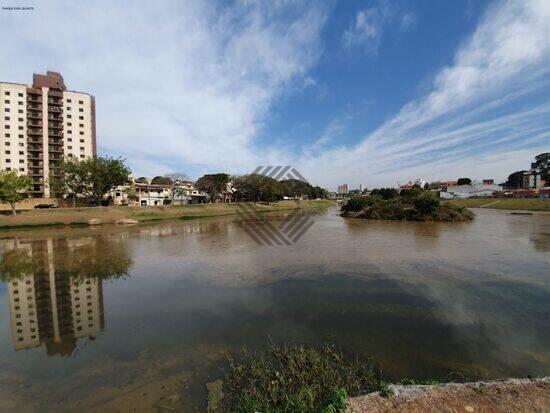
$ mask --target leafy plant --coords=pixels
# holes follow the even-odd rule
[[[370,360],[348,360],[332,346],[328,345],[318,348],[301,345],[276,345],[271,342],[266,352],[260,353],[245,351],[240,361],[228,358],[229,370],[224,381],[224,411],[239,412],[252,412],[256,411],[264,413],[285,412],[340,412],[345,410],[347,397],[381,390],[380,381]]]

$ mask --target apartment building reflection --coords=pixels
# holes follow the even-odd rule
[[[18,243],[17,248],[6,253],[13,254],[12,270],[18,272],[17,276],[13,276],[6,280],[7,286],[13,343],[16,351],[40,346],[44,344],[49,355],[71,355],[76,348],[77,340],[81,337],[96,336],[104,327],[102,278],[92,277],[76,277],[61,268],[56,272],[56,252],[60,247],[64,254],[70,253],[71,243],[76,243],[80,246],[94,242],[93,238],[85,239],[61,240],[64,244],[54,249],[54,243],[51,239]]]

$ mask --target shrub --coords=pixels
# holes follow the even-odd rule
[[[353,212],[358,212],[362,210],[366,205],[367,207],[367,197],[358,196],[350,198],[345,204],[344,204],[342,208],[344,211]]]
[[[428,192],[423,192],[416,196],[415,196],[412,202],[415,208],[419,213],[424,215],[432,213],[439,205],[439,200],[432,193]]]
[[[358,359],[347,362],[342,354],[329,345],[319,348],[296,345],[291,346],[270,344],[267,352],[261,354],[246,352],[239,363],[229,358],[229,371],[224,381],[223,398],[224,411],[239,412],[252,412],[256,411],[264,413],[277,412],[341,412],[345,410],[347,396],[354,396],[380,390],[380,381],[370,360],[362,361]]]

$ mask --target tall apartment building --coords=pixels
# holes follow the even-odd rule
[[[89,94],[67,90],[63,78],[59,73],[48,71],[46,75],[34,74],[32,85],[4,82],[0,82],[0,170],[14,170],[22,174],[28,174],[32,179],[32,187],[30,193],[33,197],[50,197],[49,177],[60,173],[59,163],[64,157],[71,156],[81,159],[96,156],[95,98]]]

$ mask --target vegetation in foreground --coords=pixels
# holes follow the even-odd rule
[[[488,198],[472,198],[470,199],[461,199],[445,201],[441,204],[458,207],[477,208],[512,210],[543,211],[547,211],[550,212],[550,199],[532,198],[504,198],[500,199]]]
[[[348,360],[332,346],[328,345],[318,348],[299,345],[276,345],[271,343],[267,351],[261,354],[246,351],[240,361],[229,358],[229,370],[225,378],[223,388],[223,411],[236,412],[260,412],[264,413],[279,412],[307,413],[314,412],[330,413],[343,412],[347,404],[347,398],[376,391],[383,391],[388,387],[381,380],[371,360]]]
[[[357,196],[350,199],[342,206],[342,216],[370,219],[389,220],[432,221],[454,222],[463,221],[468,221],[474,219],[474,214],[465,207],[446,204],[441,204],[439,198],[433,193],[417,187],[407,191],[402,191],[398,194],[396,190],[386,189],[372,191],[371,195],[365,196]]]

